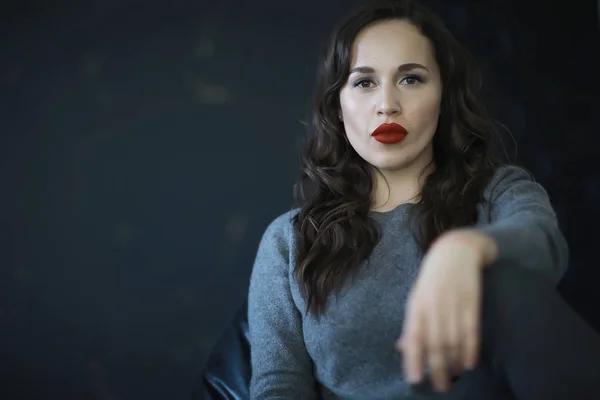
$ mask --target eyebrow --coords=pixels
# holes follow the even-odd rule
[[[399,66],[398,69],[399,72],[404,72],[415,69],[424,69],[425,71],[429,71],[426,67],[420,64],[416,63],[408,63]],[[360,67],[353,68],[350,72],[350,74],[355,73],[375,73],[375,69],[371,67],[365,66],[358,66]]]

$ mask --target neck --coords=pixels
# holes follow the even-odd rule
[[[394,170],[374,170],[374,179],[373,200],[372,211],[383,212],[392,210],[398,206],[405,203],[416,203],[420,201],[421,189],[427,177],[434,168],[434,164],[429,164],[432,158],[423,158],[407,166]]]

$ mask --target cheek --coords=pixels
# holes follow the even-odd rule
[[[346,136],[352,147],[361,155],[368,145],[368,141],[369,137],[365,133],[367,129],[365,123],[364,118],[361,118],[360,114],[356,112],[357,110],[346,109],[344,112],[344,120],[343,122]]]
[[[366,118],[366,113],[364,105],[357,104],[357,102],[351,100],[345,100],[342,104],[342,110],[345,128],[348,135],[357,135],[364,130],[368,122],[368,118]]]
[[[347,129],[352,131],[352,133],[357,130],[361,128],[361,119],[359,115],[355,112],[351,111],[351,112],[346,113],[344,117],[344,121]]]
[[[432,101],[425,104],[420,105],[407,112],[407,118],[410,122],[413,127],[420,131],[426,131],[436,127],[439,119],[440,107],[438,101]]]

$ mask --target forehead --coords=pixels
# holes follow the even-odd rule
[[[395,68],[401,64],[414,62],[429,66],[435,63],[432,46],[428,38],[421,34],[418,28],[404,20],[395,20],[378,22],[363,29],[357,36],[353,44],[351,67],[364,65],[376,68],[390,67]]]

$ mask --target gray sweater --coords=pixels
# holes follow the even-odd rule
[[[403,379],[400,357],[394,349],[394,344],[401,334],[406,300],[419,268],[422,258],[405,222],[411,204],[403,204],[388,212],[372,212],[372,217],[381,225],[382,237],[370,256],[369,265],[362,263],[354,285],[345,287],[339,294],[331,296],[324,315],[318,320],[304,312],[306,307],[293,274],[295,262],[295,236],[290,220],[297,209],[281,215],[270,224],[261,240],[250,280],[248,306],[252,375],[250,389],[251,399],[369,399],[416,399],[423,398],[412,393],[409,384]],[[540,272],[558,283],[568,266],[568,248],[558,226],[555,214],[545,190],[520,168],[506,166],[498,169],[484,193],[489,204],[479,206],[479,216],[476,228],[489,234],[496,240],[499,248],[499,261],[509,261]]]

